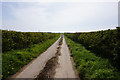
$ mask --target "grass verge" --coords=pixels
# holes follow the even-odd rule
[[[109,62],[107,59],[103,59],[99,57],[95,56],[95,55],[96,54],[92,53],[86,49],[85,48],[85,47],[78,43],[76,43],[70,39],[66,37],[65,38],[66,40],[71,52],[71,54],[73,57],[75,64],[76,67],[78,71],[79,75],[82,80],[120,80],[119,74],[116,70]]]
[[[31,61],[38,56],[43,52],[55,42],[58,38],[57,36],[56,38],[50,39],[41,43],[37,44],[35,44],[31,46],[28,48],[21,50],[15,50],[7,52],[2,54],[2,67],[3,65],[2,70],[2,78],[5,79],[9,77],[19,71],[22,67],[26,65]]]

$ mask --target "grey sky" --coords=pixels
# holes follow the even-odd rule
[[[43,31],[62,32],[81,32],[92,31],[108,29],[114,29],[117,25],[118,27],[118,3],[116,2],[50,2],[46,3],[36,2],[2,2],[2,22],[2,27],[3,29],[7,29],[21,31]]]

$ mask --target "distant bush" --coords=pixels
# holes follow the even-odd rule
[[[73,55],[73,60],[74,58],[75,65],[79,73],[80,78],[83,80],[120,80],[119,74],[116,70],[109,62],[107,59],[103,59],[100,57],[95,56],[95,54],[90,52],[91,51],[86,50],[85,47],[84,48],[81,44],[75,43],[75,42],[71,40],[66,37],[67,43],[69,47],[72,54],[70,55]]]
[[[111,30],[110,29],[108,30],[103,31],[91,32],[75,33],[71,33],[65,34],[65,35],[74,41],[75,41],[82,44],[83,45],[89,50],[90,50],[96,54],[97,56],[101,56],[100,57],[109,59],[109,60],[112,64],[113,65],[116,67],[117,67],[118,70],[120,70],[120,66],[119,62],[120,58],[120,27],[117,27],[117,29]]]

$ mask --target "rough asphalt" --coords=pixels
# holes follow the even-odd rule
[[[74,66],[73,65],[74,63],[71,57],[70,56],[70,52],[65,40],[64,36],[63,35],[62,42],[63,43],[59,43],[61,42],[61,37],[52,45],[44,52],[35,59],[32,61],[17,73],[16,74],[11,77],[13,78],[29,78],[33,79],[38,78],[79,78],[76,70]]]

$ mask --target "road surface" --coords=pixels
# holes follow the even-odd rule
[[[78,78],[75,72],[75,69],[74,69],[72,61],[71,62],[70,52],[67,45],[64,37],[63,38],[63,43],[61,47],[61,57],[60,55],[58,61],[59,65],[57,69],[56,67],[56,71],[55,78]]]
[[[61,37],[52,45],[44,52],[31,62],[26,66],[23,68],[18,72],[14,75],[13,74],[12,78],[31,78],[33,79],[38,78],[42,78],[40,77],[45,78],[43,77],[48,78],[78,78],[78,76],[76,70],[73,65],[73,61],[71,57],[70,56],[70,52],[66,43],[64,36],[63,37],[62,39]],[[61,42],[63,43],[60,43]]]

